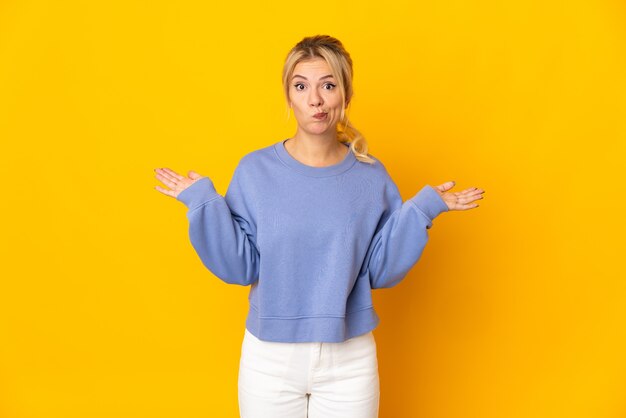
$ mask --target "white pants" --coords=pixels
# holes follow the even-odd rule
[[[293,343],[262,341],[245,329],[241,352],[238,381],[238,389],[240,418],[378,418],[380,392],[376,344],[372,331],[338,343],[325,343],[315,342]]]

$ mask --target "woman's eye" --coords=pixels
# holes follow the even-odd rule
[[[305,86],[301,83],[295,83],[294,86],[296,90],[301,91],[304,87]],[[336,85],[332,83],[328,83],[323,86],[326,87],[330,86],[332,88],[327,88],[327,90],[330,90],[336,87]],[[302,89],[300,88],[298,87],[302,87]]]

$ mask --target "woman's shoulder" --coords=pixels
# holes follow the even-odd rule
[[[249,167],[257,165],[269,160],[272,156],[274,152],[274,144],[272,144],[261,148],[246,152],[238,161],[238,166],[245,167]]]
[[[360,162],[360,166],[361,166],[373,175],[379,176],[383,178],[387,178],[390,177],[386,167],[382,160],[370,153],[368,153],[367,156],[371,158],[375,161],[372,163]]]

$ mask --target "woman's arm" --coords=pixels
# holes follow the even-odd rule
[[[260,254],[255,242],[256,230],[251,209],[244,197],[244,191],[240,182],[241,166],[237,166],[225,197],[218,194],[210,178],[200,176],[195,173],[193,182],[178,193],[170,194],[186,205],[189,224],[189,236],[193,247],[204,265],[215,275],[228,284],[249,285],[258,280],[259,272]],[[178,183],[190,183],[180,176]]]
[[[461,192],[447,192],[456,184],[452,180],[436,187],[426,185],[415,196],[403,203],[397,187],[388,175],[386,197],[388,210],[383,216],[383,227],[375,234],[365,259],[366,266],[369,271],[371,288],[389,288],[398,284],[406,275],[415,263],[419,260],[428,240],[428,231],[432,226],[433,221],[440,213],[455,210],[467,210],[480,206],[473,201],[483,198],[484,190],[473,187],[466,189]]]
[[[389,178],[389,194],[385,194],[388,204],[388,209],[383,226],[374,236],[367,253],[366,260],[372,289],[394,287],[401,281],[420,258],[428,239],[428,231],[432,226],[432,220],[441,213],[448,210],[447,205],[431,186],[424,186],[420,192],[404,203],[395,184]]]

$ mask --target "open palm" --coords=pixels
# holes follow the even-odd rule
[[[188,173],[189,177],[183,176],[168,168],[157,168],[154,170],[156,173],[156,178],[169,188],[169,190],[159,186],[155,186],[155,189],[166,195],[177,198],[178,194],[203,177],[194,171],[189,171]]]
[[[483,199],[484,190],[474,187],[469,188],[459,192],[448,192],[455,185],[455,181],[449,181],[442,184],[434,187],[434,188],[447,205],[450,210],[465,210],[475,208],[479,206],[477,203],[471,203],[477,200]]]

